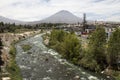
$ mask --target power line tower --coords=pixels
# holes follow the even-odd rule
[[[83,17],[83,32],[85,32],[85,30],[87,27],[86,15],[84,12]]]

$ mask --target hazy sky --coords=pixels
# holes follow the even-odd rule
[[[120,0],[0,0],[0,16],[3,16],[8,18],[17,19],[15,20],[29,21],[40,20],[45,18],[61,10],[67,10],[71,12],[79,17],[82,17],[82,14],[85,13],[87,14],[87,19],[94,20],[103,20],[116,21],[120,21]]]

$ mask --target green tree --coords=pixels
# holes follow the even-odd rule
[[[105,29],[101,27],[97,27],[97,28],[92,34],[90,38],[89,45],[89,49],[90,53],[89,51],[90,54],[88,54],[93,56],[91,58],[95,59],[98,64],[100,64],[100,67],[101,69],[104,68],[104,65],[106,61],[105,51],[106,37]]]
[[[64,42],[61,44],[63,49],[61,50],[63,50],[63,54],[65,58],[75,62],[79,57],[81,49],[81,45],[80,41],[75,34],[68,34],[65,38]]]
[[[1,49],[3,45],[2,40],[0,37],[0,49]]]
[[[51,33],[50,37],[50,41],[49,45],[55,45],[57,43],[63,42],[64,39],[66,34],[68,34],[62,30],[53,30]]]
[[[51,32],[49,46],[57,51],[61,54],[62,54],[63,57],[75,63],[77,63],[77,61],[79,57],[81,48],[81,44],[80,41],[74,33],[69,33],[62,30],[54,30]]]
[[[0,37],[0,66],[4,64],[4,63],[1,57],[2,51],[1,50],[3,47],[2,41]],[[0,71],[1,73],[1,68]]]
[[[108,61],[107,59],[109,66],[113,67],[111,66],[114,66],[116,63],[117,65],[118,58],[120,61],[120,29],[116,29],[112,34],[110,37],[109,41],[108,42]]]

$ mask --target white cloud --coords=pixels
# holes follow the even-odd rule
[[[49,16],[57,12],[58,11],[63,10],[67,10],[75,14],[80,17],[82,17],[82,13],[87,13],[88,15],[88,19],[96,20],[109,20],[120,21],[120,18],[118,18],[120,15],[120,0],[6,0],[0,0],[0,15],[6,17],[19,20],[25,21],[29,21],[40,20]],[[112,15],[115,14],[117,15]],[[119,14],[116,14],[117,13]]]
[[[120,16],[111,16],[107,18],[106,17],[105,21],[115,21],[120,22]]]

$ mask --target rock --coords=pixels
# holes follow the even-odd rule
[[[50,72],[51,73],[52,72],[52,68],[51,68],[45,72]]]
[[[48,58],[46,58],[45,61],[48,61]]]
[[[79,80],[80,78],[81,77],[77,75],[73,78],[76,80]]]
[[[41,80],[51,80],[51,78],[50,77],[46,77]]]
[[[27,54],[32,54],[32,52],[27,52]]]
[[[3,77],[2,80],[11,80],[10,77]]]
[[[89,76],[88,79],[91,80],[98,80],[98,78],[94,76]]]
[[[100,72],[103,74],[104,72],[105,71]]]
[[[107,78],[110,78],[110,76],[107,76]]]
[[[49,39],[45,39],[47,40],[44,40],[44,44],[47,45],[49,44]]]

